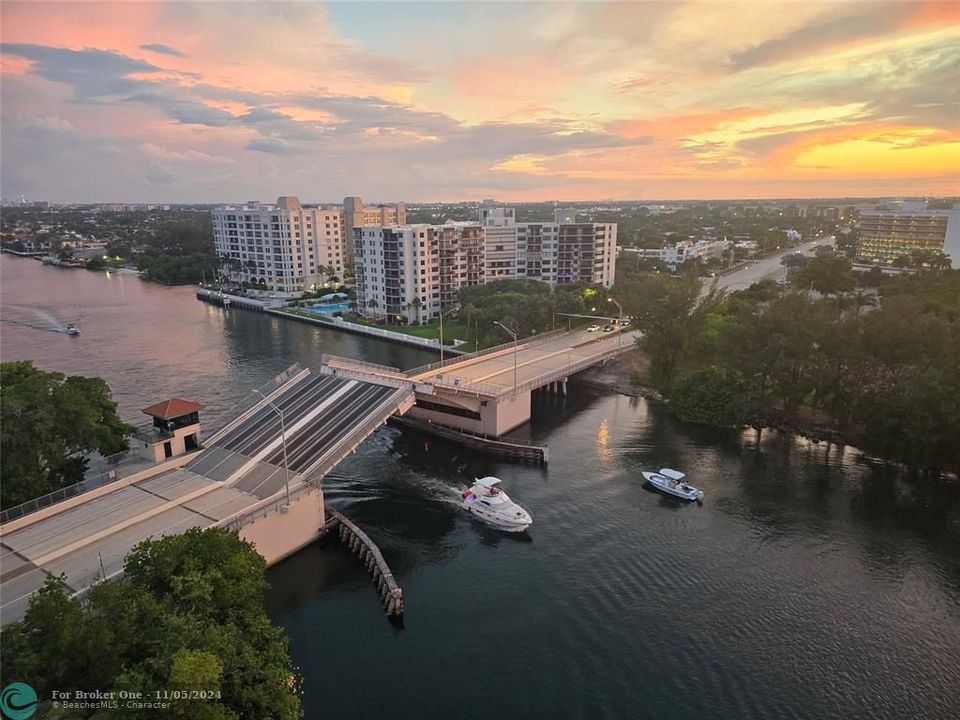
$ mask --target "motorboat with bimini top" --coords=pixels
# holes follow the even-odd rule
[[[462,507],[476,516],[499,529],[511,532],[523,532],[532,524],[532,517],[527,511],[511,500],[507,493],[500,488],[501,480],[495,477],[490,476],[475,480],[473,487],[464,491]]]
[[[80,334],[80,330],[75,324],[70,323],[65,326],[64,332],[69,335],[76,336]]]
[[[642,471],[644,478],[655,488],[670,495],[684,500],[701,502],[704,495],[702,491],[684,482],[685,474],[679,471],[668,468],[663,468],[658,472]]]

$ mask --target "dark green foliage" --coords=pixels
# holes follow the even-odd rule
[[[830,254],[818,254],[806,264],[795,271],[791,277],[791,282],[798,288],[809,288],[825,295],[835,294],[852,290],[856,284],[856,279],[852,271],[852,263],[847,257]]]
[[[467,324],[478,328],[481,346],[489,346],[511,341],[510,336],[494,324],[495,320],[502,323],[518,334],[521,338],[551,330],[555,319],[558,327],[567,327],[567,317],[554,315],[560,313],[586,314],[595,306],[597,314],[608,313],[615,317],[614,306],[605,302],[604,290],[579,284],[560,284],[552,291],[546,283],[533,280],[495,280],[487,284],[462,287],[459,292],[460,308],[458,317]]]
[[[675,278],[659,275],[636,278],[617,286],[617,294],[627,313],[633,317],[636,327],[644,333],[638,344],[649,356],[654,380],[665,386],[672,382],[682,360],[688,355],[695,340],[706,328],[709,316],[717,310],[723,298],[712,292],[701,298],[701,284],[694,275]]]
[[[25,360],[0,364],[0,450],[3,460],[3,482],[0,488],[0,502],[5,509],[81,480],[85,467],[84,455],[95,450],[108,455],[127,449],[126,436],[131,429],[116,416],[116,403],[112,400],[109,388],[102,379],[78,376],[66,377],[59,373],[41,371]]]
[[[960,464],[960,271],[932,269],[912,277],[883,278],[879,297],[869,292],[843,292],[851,286],[848,260],[824,254],[797,272],[814,271],[807,281],[827,297],[816,299],[803,290],[783,292],[774,285],[762,284],[725,298],[697,298],[697,287],[687,279],[650,277],[618,286],[617,291],[645,334],[640,346],[649,354],[654,381],[667,390],[673,409],[686,420],[713,425],[771,423],[795,426],[826,425],[865,451],[921,470],[958,472]]]
[[[120,710],[97,714],[97,718],[154,717],[195,718],[266,718],[289,719],[301,717],[286,639],[267,617],[262,604],[265,563],[253,547],[226,529],[198,530],[141,543],[127,556],[123,578],[96,586],[85,605],[70,597],[61,581],[52,578],[33,599],[22,622],[6,626],[3,631],[5,677],[29,678],[42,697],[52,689],[141,691],[149,697],[156,689],[221,691],[222,700],[175,702],[170,711]]]
[[[215,277],[218,263],[214,248],[211,217],[209,213],[196,213],[165,221],[159,226],[154,234],[145,238],[142,252],[137,259],[137,265],[149,278],[170,284],[182,284],[200,281],[204,277],[211,279]]]
[[[748,384],[739,372],[713,366],[681,376],[676,382],[670,392],[671,409],[684,421],[719,427],[739,426],[748,422],[750,418]]]

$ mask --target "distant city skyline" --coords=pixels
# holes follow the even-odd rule
[[[2,2],[1,194],[60,203],[221,203],[291,194],[316,203],[354,193],[372,202],[461,202],[492,196],[503,202],[762,200],[955,195],[960,181],[960,115],[956,71],[960,56],[960,2],[837,2],[463,3],[57,3]]]

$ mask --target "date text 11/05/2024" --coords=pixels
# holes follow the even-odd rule
[[[51,694],[51,700],[58,701],[131,701],[141,701],[145,702],[158,701],[195,700],[222,700],[222,692],[218,690],[178,690],[162,689],[151,691],[146,693],[137,691],[111,691],[105,692],[99,691],[64,691],[54,690]]]

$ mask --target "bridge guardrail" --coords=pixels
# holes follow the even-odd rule
[[[626,344],[621,347],[615,347],[598,354],[588,356],[561,368],[549,371],[516,387],[516,393],[524,392],[547,384],[584,370],[596,364],[601,361],[609,359],[632,349],[632,344]],[[503,388],[498,398],[514,392],[514,388]]]
[[[411,369],[404,374],[411,377],[467,360],[499,352],[513,348],[515,342],[511,340],[505,343],[473,353],[457,356]],[[548,340],[567,331],[559,329],[554,330],[529,338],[520,339],[517,343],[519,348]]]
[[[403,395],[409,394],[412,398],[412,390],[398,390],[376,406],[368,420],[342,439],[328,452],[327,456],[300,473],[301,477],[317,476],[317,480],[306,479],[298,486],[291,488],[290,499],[292,500],[319,487],[323,477],[359,444],[385,422],[384,414],[389,415],[393,413],[395,407],[403,402]],[[281,493],[278,497],[250,510],[241,513],[234,517],[225,519],[217,524],[237,531],[249,523],[278,511],[287,504],[285,495]]]
[[[205,442],[212,442],[224,429],[228,425],[241,415],[260,403],[264,402],[264,398],[256,393],[261,392],[268,397],[291,379],[303,371],[299,363],[295,363],[282,372],[256,389],[256,391],[252,390],[240,401],[216,416],[212,421],[208,421],[208,427],[213,429],[205,432]]]
[[[399,367],[389,366],[325,353],[321,355],[321,365],[331,365],[336,364],[347,367],[353,366],[370,370],[376,374],[380,373],[398,376],[403,376],[403,372]]]

